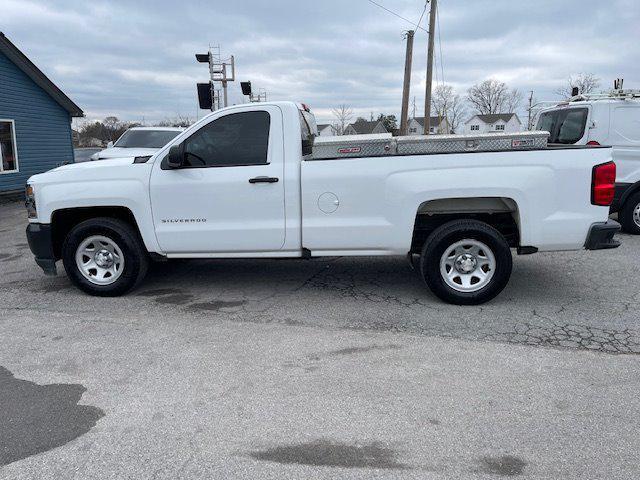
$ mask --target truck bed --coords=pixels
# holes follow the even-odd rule
[[[542,251],[574,250],[583,248],[590,228],[608,217],[608,208],[591,205],[592,167],[611,161],[612,151],[604,148],[569,149],[565,150],[539,148],[519,151],[516,156],[507,151],[471,152],[358,156],[351,153],[332,159],[319,157],[302,162],[303,230],[304,247],[316,255],[346,255],[357,250],[359,254],[398,255],[409,251],[417,216],[437,214],[470,199],[474,199],[468,213],[480,202],[496,202],[508,206],[497,211],[510,213],[518,225],[521,245],[534,247]]]

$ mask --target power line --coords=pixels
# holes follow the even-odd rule
[[[428,31],[419,25],[391,10],[378,3],[373,0],[367,0],[371,3],[386,11],[391,14],[420,29],[428,33]]]
[[[426,0],[424,8],[420,18],[417,24],[418,26],[419,28],[421,24],[425,14],[428,7],[428,1],[430,0]]]

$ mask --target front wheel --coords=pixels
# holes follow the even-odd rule
[[[146,274],[148,266],[148,255],[136,231],[125,222],[110,218],[96,218],[81,223],[73,228],[67,236],[63,245],[62,254],[65,269],[70,279],[79,289],[93,296],[111,297],[123,295],[135,288],[142,280]]]
[[[619,220],[622,226],[623,230],[627,233],[635,235],[640,235],[640,192],[637,192],[630,197],[624,204],[619,213]]]
[[[421,257],[421,272],[425,281],[434,294],[444,301],[456,305],[477,305],[485,303],[496,297],[507,286],[512,270],[512,257],[510,248],[504,237],[496,230],[488,224],[473,220],[459,220],[445,224],[432,233],[425,243]]]

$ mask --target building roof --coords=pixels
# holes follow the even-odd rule
[[[328,128],[333,126],[330,124],[319,124],[317,125],[318,131],[326,130],[324,129]]]
[[[475,118],[477,118],[483,122],[487,124],[493,124],[501,120],[507,123],[515,116],[517,119],[517,115],[514,113],[507,113],[503,114],[481,114],[473,116],[467,123],[468,123]]]
[[[370,121],[360,120],[348,126],[353,128],[359,135],[365,134],[371,134],[377,126],[381,124],[384,126],[381,121]],[[386,132],[386,127],[385,130]]]
[[[62,107],[67,110],[72,117],[84,117],[84,112],[67,96],[37,67],[0,31],[0,53],[2,53],[23,72],[41,88],[47,93]]]
[[[439,125],[441,122],[446,121],[446,117],[433,116],[431,117],[430,118],[430,125],[435,126],[435,125]],[[425,117],[421,117],[414,117],[413,120],[417,121],[420,125],[424,127],[424,121]]]

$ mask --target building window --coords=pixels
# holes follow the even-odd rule
[[[471,131],[478,131],[480,130],[479,125],[471,125]]]
[[[430,133],[434,133],[435,132],[435,128],[434,127],[430,127]]]
[[[15,125],[13,120],[0,120],[0,174],[4,173],[17,172],[18,170],[18,163],[15,130]]]
[[[505,125],[496,125],[496,131],[505,131]]]
[[[417,128],[410,128],[410,133],[417,133]]]

